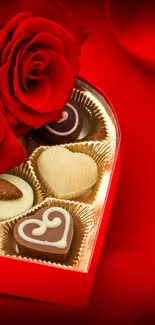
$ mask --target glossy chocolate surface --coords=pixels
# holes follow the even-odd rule
[[[75,141],[78,137],[81,131],[82,127],[82,113],[81,115],[77,105],[71,101],[69,101],[65,106],[62,115],[61,119],[59,121],[46,125],[45,125],[38,130],[36,131],[36,135],[41,142],[42,144],[49,145],[60,144],[67,143]]]

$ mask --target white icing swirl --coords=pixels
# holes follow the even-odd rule
[[[48,209],[44,212],[42,216],[42,220],[34,219],[29,219],[25,220],[19,225],[18,229],[18,233],[21,238],[26,241],[30,243],[40,245],[49,246],[61,249],[63,249],[67,247],[67,240],[68,234],[70,227],[70,215],[67,211],[62,208],[57,207],[53,207]],[[25,226],[35,224],[40,227],[38,227],[32,230],[32,235],[35,236],[41,236],[45,234],[47,230],[47,228],[56,228],[60,226],[62,222],[61,218],[57,217],[55,217],[51,222],[48,218],[51,212],[59,212],[63,214],[65,218],[65,227],[63,236],[60,241],[54,242],[44,241],[35,239],[28,236],[24,233],[24,230]]]
[[[66,136],[71,134],[77,129],[79,121],[79,117],[77,111],[74,106],[70,105],[72,104],[67,103],[67,105],[65,106],[67,106],[74,112],[75,116],[75,123],[73,127],[68,131],[64,132],[60,132],[55,130],[51,127],[49,125],[45,125],[45,126],[48,130],[49,132],[59,136]],[[66,115],[60,119],[57,123],[60,123],[66,120],[68,118],[66,118],[67,116]]]

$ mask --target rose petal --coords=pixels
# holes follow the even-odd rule
[[[36,35],[32,38],[31,36],[31,38],[24,49],[25,50],[21,53],[21,57],[29,48],[30,50],[32,46],[35,52],[35,48],[37,53],[38,49],[48,49],[48,48],[61,54],[64,55],[64,53],[65,53],[63,44],[60,39],[50,34],[44,32],[40,32],[40,33]],[[20,37],[15,41],[16,47],[19,42],[18,40],[22,37]],[[31,35],[30,32],[29,34],[25,34],[27,35]],[[20,40],[22,41],[24,38]],[[26,36],[25,37],[26,39]],[[14,47],[15,49],[15,46]]]
[[[9,87],[8,78],[8,64],[7,62],[0,70],[0,85],[2,97],[2,99],[8,110],[13,117],[17,120],[25,125],[35,128],[38,128],[49,121],[54,121],[60,118],[61,116],[61,110],[55,111],[54,110],[48,114],[46,112],[42,114],[39,113],[32,110],[27,107],[24,107],[23,104],[18,101],[15,97],[11,95]]]
[[[50,60],[49,56],[47,51],[43,50],[38,50],[35,54],[34,52],[32,57],[35,63],[36,62],[42,63],[46,66],[47,66]]]
[[[41,32],[43,32],[51,34],[54,36],[59,37],[59,25],[56,23],[50,20],[40,17],[36,17],[32,18],[29,18],[24,21],[22,21],[16,29],[13,36],[13,40],[17,39],[22,33],[29,33],[33,31],[33,33],[37,34]]]
[[[2,141],[5,135],[6,131],[6,125],[7,124],[3,123],[3,119],[4,113],[3,115],[4,111],[4,107],[2,101],[0,101],[0,143]]]
[[[51,94],[51,86],[48,77],[46,77],[38,83],[36,87],[33,88],[33,95],[31,91],[27,94],[23,94],[20,87],[18,77],[18,73],[17,68],[18,64],[16,61],[16,65],[14,73],[14,82],[13,80],[15,95],[18,99],[20,101],[25,105],[32,108],[32,109],[37,110],[43,111],[46,105],[50,98]],[[52,42],[51,35],[44,33],[40,33],[40,34],[34,37],[34,39],[28,44],[30,45],[33,43],[38,43],[43,41],[44,39],[44,46],[49,46],[49,48],[52,47],[53,43]],[[12,57],[13,54],[17,46],[21,41],[25,41],[25,38],[29,38],[29,35],[22,35],[22,37],[19,37],[15,42],[12,47],[8,60],[11,61]]]
[[[27,93],[23,93],[19,83],[18,76],[18,61],[16,61],[16,64],[14,72],[14,76],[13,87],[15,92],[15,96],[23,103],[27,106],[30,107],[35,110],[39,110],[40,112],[44,111],[44,106],[46,106],[50,98],[51,94],[51,85],[49,79],[46,77],[38,83],[37,84],[37,85],[33,87],[33,91],[31,91]],[[41,33],[34,37],[34,38],[29,44],[29,46],[32,42],[35,43],[42,45],[43,41],[43,45],[49,47],[53,45],[52,40],[49,34],[43,33]]]
[[[0,86],[3,96],[3,100],[6,104],[8,110],[13,117],[20,122],[30,127],[36,128],[36,129],[49,122],[50,121],[55,121],[59,119],[60,119],[62,111],[62,107],[61,107],[56,110],[50,108],[50,112],[48,114],[46,111],[42,113],[36,112],[32,110],[27,107],[25,107],[12,96],[10,92],[7,80],[8,72],[8,64],[5,64],[0,70]]]
[[[47,65],[43,64],[45,63],[34,61],[33,60],[28,68],[27,74],[27,78],[34,79],[38,79],[38,80],[42,79],[45,75],[45,70]]]
[[[26,49],[25,50],[33,44],[37,44],[42,48],[48,48],[52,50],[56,50],[58,52],[63,54],[70,63],[72,67],[75,71],[75,78],[79,69],[80,63],[78,59],[79,54],[80,54],[79,50],[76,45],[73,38],[63,27],[58,25],[59,31],[59,35],[60,39],[58,39],[49,34],[42,32],[35,36],[32,41],[31,40]],[[65,53],[64,51],[65,48]]]
[[[23,106],[23,104],[21,103],[11,94],[9,86],[8,78],[9,64],[7,63],[0,68],[0,83],[1,95],[4,100],[9,111],[10,111],[10,107],[15,108],[21,109]],[[11,115],[13,112],[14,111],[11,111]]]
[[[20,54],[21,58],[24,55],[27,50],[32,50],[37,53],[39,51],[37,50],[43,49],[50,48],[63,55],[64,55],[64,47],[60,40],[54,36],[47,33],[40,33],[40,34],[33,37],[32,36],[30,32],[27,37],[27,45],[23,46],[23,49]],[[20,38],[18,38],[13,45],[13,48],[11,54],[10,52],[10,56],[11,56],[16,47],[19,43]],[[28,42],[28,37],[30,38]],[[22,40],[21,40],[22,42],[24,41]],[[26,40],[26,35],[25,38]]]
[[[32,108],[34,104],[34,110],[39,110],[37,111],[41,113],[50,112],[52,108],[62,110],[65,102],[69,99],[72,90],[74,85],[74,81],[72,69],[66,60],[60,55],[54,52],[50,51],[50,58],[51,62],[48,67],[49,79],[46,77],[41,81],[37,83],[36,89],[33,89],[33,92],[23,93],[20,88],[18,81],[17,74],[17,69],[14,75],[15,80],[14,81],[14,87],[15,93],[18,99],[27,106]],[[45,106],[43,107],[44,96],[47,97],[47,84],[51,87],[48,90],[49,99]],[[46,80],[48,80],[46,85]]]
[[[40,61],[41,62],[33,60],[32,59],[32,63],[31,61],[28,67],[27,73],[31,72],[32,70],[36,70],[39,75],[39,73],[41,74],[49,62],[46,64]]]
[[[8,33],[18,26],[20,23],[26,19],[27,21],[27,19],[31,19],[32,15],[30,12],[22,12],[16,15],[4,26],[3,30]]]
[[[51,94],[51,84],[49,78],[46,76],[41,80],[40,81],[35,83],[33,87],[29,91],[25,92],[23,92],[21,88],[19,83],[18,72],[18,63],[17,61],[14,71],[13,85],[15,97],[25,105],[36,111],[44,112],[44,107],[48,102],[50,98]]]
[[[3,104],[2,100],[0,100],[0,109],[7,122],[12,129],[16,128],[14,127],[17,126],[18,123],[15,119],[8,111],[6,105],[4,108],[4,102]],[[1,133],[0,135],[1,137]]]
[[[3,51],[2,51],[0,63],[2,66],[5,62],[6,63],[9,53],[11,49],[12,43],[12,41],[9,41],[11,42],[7,42],[9,43],[5,46]]]
[[[44,109],[44,111],[49,112],[52,107],[56,109],[63,109],[64,104],[66,103],[70,96],[73,88],[74,86],[74,81],[73,72],[67,60],[60,55],[52,51],[48,51],[50,52],[50,63],[48,67],[48,72],[51,83],[52,93],[50,100],[47,105]]]
[[[20,23],[21,22],[26,19],[32,17],[32,14],[29,12],[23,12],[13,17],[12,20],[9,21],[3,28],[0,32],[0,51],[2,51],[2,49],[7,38],[10,32],[11,33]]]
[[[9,112],[19,121],[24,124],[34,128],[38,128],[50,121],[55,121],[59,119],[61,115],[64,104],[68,100],[70,96],[70,92],[74,86],[74,82],[71,69],[67,61],[59,55],[54,52],[50,53],[53,64],[53,67],[51,63],[49,69],[50,81],[53,86],[52,92],[50,100],[45,107],[41,115],[39,111],[35,111],[27,107],[25,107],[16,99],[11,95],[8,83],[8,67],[9,67],[8,63],[3,66],[0,70],[0,87]],[[52,95],[55,91],[53,98]]]
[[[27,49],[33,45],[39,44],[42,49],[47,48],[52,48],[50,49],[55,50],[58,52],[62,54],[64,53],[64,48],[60,41],[52,36],[52,35],[45,33],[41,33],[32,38],[32,33],[27,33],[29,34],[23,34],[18,37],[12,44],[11,50],[8,59],[8,61],[11,61],[15,51],[16,54],[18,49],[20,52],[20,56],[23,56]],[[27,42],[27,45],[24,43]]]
[[[30,36],[30,34],[28,35],[23,35],[17,39],[14,43],[12,43],[11,49],[9,53],[9,56],[7,57],[7,61],[9,65],[11,70],[10,70],[9,74],[10,76],[9,81],[12,85],[12,78],[13,70],[16,58],[16,56],[18,53],[19,51],[21,54],[25,46],[25,42],[29,40]]]
[[[64,53],[64,49],[62,44],[61,44],[60,40],[58,40],[51,35],[46,33],[41,33],[37,35],[33,38],[31,33],[27,34],[24,34],[19,37],[15,41],[12,45],[11,50],[9,54],[9,56],[7,60],[9,61],[11,65],[11,69],[13,68],[15,63],[13,61],[12,63],[13,57],[15,62],[17,53],[19,53],[18,56],[21,57],[24,55],[28,48],[37,44],[37,45],[40,44],[40,47],[44,48],[45,47],[50,48],[59,52],[60,53]],[[12,79],[11,77],[10,82],[12,85]],[[27,46],[26,44],[27,41]],[[13,76],[13,71],[12,74]],[[32,41],[31,39],[32,37]]]
[[[12,57],[14,53],[15,50],[17,54],[19,50],[22,55],[23,50],[24,51],[27,44],[31,39],[32,38],[32,34],[28,33],[30,34],[24,34],[19,37],[13,42],[12,40],[12,43],[11,50],[7,59],[7,61],[11,61]],[[24,47],[23,45],[24,43]]]
[[[26,40],[22,40],[21,43],[19,39],[18,39],[15,46],[15,44],[13,44],[9,53],[9,55],[6,62],[8,62],[9,66],[9,82],[12,87],[13,83],[13,79],[14,69],[16,62],[16,58],[22,55],[20,54],[23,53],[24,50],[26,45],[27,45],[27,41]]]
[[[17,112],[18,114],[18,120],[32,128],[37,129],[44,125],[45,124],[49,123],[49,121],[54,122],[60,119],[62,114],[62,109],[55,110],[51,110],[51,112],[47,113],[41,113],[33,111],[30,109],[26,107],[25,106],[22,110],[22,115],[21,112]]]
[[[28,78],[33,79],[40,80],[45,76],[41,73],[44,71],[45,67],[46,66],[42,63],[41,62],[35,63],[35,61],[32,61],[30,65],[27,67],[27,71],[25,71],[25,74],[23,76],[24,80],[23,78],[23,83],[21,84],[21,88],[23,84],[23,88],[25,88],[28,92],[28,87],[26,83]],[[33,69],[38,69],[39,73],[38,75],[33,75],[32,73]],[[21,70],[19,73],[21,74]],[[20,81],[20,77],[19,75],[19,79]]]
[[[46,124],[50,121],[52,122],[56,121],[60,119],[62,113],[62,109],[54,110],[54,108],[51,112],[47,113],[42,113],[36,112],[27,107],[23,107],[22,109],[18,109],[17,107],[13,107],[9,104],[8,103],[8,108],[9,110],[18,121],[24,125],[24,127],[22,127],[22,125],[20,130],[17,124],[17,126],[15,129],[15,134],[20,135],[26,130],[27,131],[31,128],[37,129],[41,127],[42,125]]]
[[[13,75],[13,84],[14,94],[18,100],[22,102],[25,105],[33,109],[38,111],[42,111],[42,110],[49,100],[51,95],[51,85],[49,79],[45,76],[43,80],[41,80],[35,84],[34,85],[29,91],[25,92],[22,91],[21,86],[19,82],[19,76],[18,71],[19,65],[18,56],[17,54],[16,62]],[[45,55],[47,61],[47,56],[45,54],[44,57],[45,60]]]
[[[26,79],[28,75],[32,69],[36,69],[41,73],[48,64],[49,62],[49,57],[47,52],[41,50],[36,53],[31,52],[27,51],[20,60],[18,68],[19,78],[21,81],[21,85],[23,85],[23,88],[27,88],[26,85]],[[17,57],[17,62],[18,60],[18,55]],[[19,55],[20,57],[20,52]]]
[[[0,110],[0,151],[1,155],[0,164],[0,174],[1,174],[19,165],[25,161],[27,157],[26,151],[24,148],[17,139],[13,132],[12,132],[3,115]],[[4,129],[5,127],[5,133],[2,139],[1,135]]]
[[[34,75],[34,74],[30,72],[27,77],[27,84],[28,82],[28,81],[35,80],[40,81],[41,80],[46,76],[44,74],[36,75]],[[29,89],[29,86],[27,86],[27,89]]]

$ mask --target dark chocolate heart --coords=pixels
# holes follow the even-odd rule
[[[65,209],[57,207],[52,207],[48,208],[44,208],[38,211],[35,215],[21,219],[22,220],[18,221],[14,228],[14,236],[18,246],[19,252],[23,255],[42,258],[43,259],[47,258],[57,260],[65,260],[69,252],[72,240],[73,234],[73,221],[71,215]]]

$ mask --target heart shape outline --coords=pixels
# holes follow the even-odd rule
[[[69,212],[62,208],[58,207],[51,207],[44,212],[42,216],[42,220],[32,219],[28,219],[21,222],[18,228],[18,233],[22,239],[32,244],[54,247],[60,249],[65,249],[67,246],[67,239],[70,227],[71,219]],[[53,212],[59,212],[63,214],[65,218],[65,227],[63,235],[61,239],[62,240],[60,240],[56,242],[52,242],[37,240],[28,236],[24,233],[24,227],[29,224],[36,224],[40,227],[38,228],[42,228],[42,231],[40,235],[44,234],[46,232],[47,228],[56,228],[54,223],[54,226],[52,226],[52,224],[54,219],[61,219],[59,218],[54,218],[51,222],[48,218],[49,214]],[[61,224],[57,225],[60,226],[60,225]]]
[[[63,146],[57,146],[59,145],[45,148],[46,149],[42,151],[37,160],[37,165],[39,178],[48,194],[52,195],[56,198],[61,199],[72,199],[77,198],[88,193],[96,183],[98,179],[98,167],[96,162],[91,156],[86,154],[82,152],[74,152]],[[77,168],[78,164],[81,164],[81,157],[84,164],[82,168]],[[61,176],[61,182],[57,181],[60,179],[60,173],[61,169],[66,171]],[[78,177],[78,182],[76,186],[75,177]],[[66,154],[65,158],[62,157]],[[48,164],[50,160],[50,165]]]

